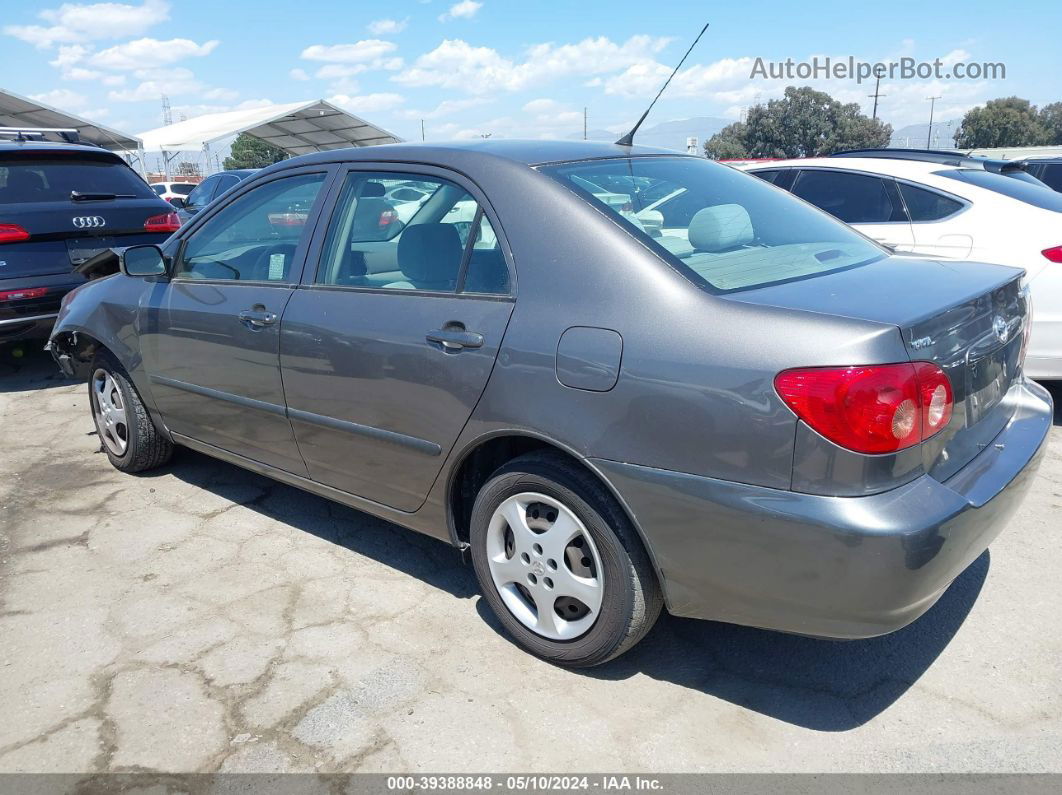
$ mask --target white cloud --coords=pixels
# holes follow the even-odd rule
[[[750,82],[749,77],[755,60],[750,56],[735,59],[727,58],[705,65],[697,64],[677,73],[668,90],[668,97],[684,97],[709,96],[714,92],[738,87],[762,90],[764,81]],[[613,95],[651,97],[657,93],[673,69],[655,61],[634,63],[621,74],[608,78],[605,82],[605,93]]]
[[[158,68],[137,69],[133,74],[141,82],[133,88],[108,91],[108,99],[114,102],[158,101],[162,95],[177,96],[192,94],[199,94],[210,89],[197,79],[191,71],[185,68],[162,69]]]
[[[434,109],[426,111],[412,109],[400,112],[402,117],[412,119],[434,119],[444,117],[477,106],[489,103],[490,99],[483,97],[471,97],[466,99],[452,100],[443,100]]]
[[[220,44],[216,39],[199,44],[191,40],[178,38],[162,41],[151,38],[140,38],[98,52],[88,57],[87,61],[90,65],[105,69],[120,70],[131,70],[141,68],[147,65],[161,65],[170,64],[189,57],[201,57],[209,54]]]
[[[308,81],[310,78],[306,71],[300,68],[294,68],[289,71],[289,77],[294,80],[301,81]]]
[[[165,0],[146,0],[140,5],[134,5],[111,2],[88,4],[65,3],[57,8],[41,10],[37,16],[49,25],[8,25],[3,28],[4,33],[42,48],[48,48],[59,43],[84,42],[99,39],[115,39],[142,33],[152,26],[169,19],[170,3]]]
[[[455,19],[469,19],[475,16],[484,3],[473,0],[463,0],[451,6],[448,11],[439,16],[439,21],[444,22]]]
[[[401,32],[407,27],[409,20],[408,16],[404,20],[386,19],[382,19],[371,22],[367,27],[370,33],[374,35],[393,35]]]
[[[368,66],[361,64],[352,64],[330,63],[321,67],[316,71],[314,76],[319,79],[339,79],[353,76],[367,70]]]
[[[65,68],[81,61],[91,50],[91,48],[78,44],[63,45],[58,48],[56,58],[50,61],[49,64],[58,68]]]
[[[560,104],[554,100],[547,98],[540,98],[527,102],[523,107],[524,112],[539,114],[550,112],[559,108]]]
[[[641,35],[632,37],[623,43],[616,43],[605,37],[588,38],[573,44],[556,45],[552,43],[537,44],[527,49],[522,60],[515,61],[488,47],[477,47],[459,39],[447,39],[433,50],[418,57],[411,67],[392,78],[396,82],[412,86],[437,86],[459,89],[475,94],[485,93],[499,89],[513,91],[524,90],[572,74],[589,75],[611,73],[638,63],[651,62],[653,56],[667,45],[668,39]]]
[[[239,97],[239,92],[229,89],[217,87],[204,91],[202,95],[204,99],[222,101],[232,101]]]
[[[326,45],[312,45],[304,49],[301,54],[301,58],[308,60],[343,63],[356,63],[372,61],[393,52],[398,47],[392,42],[376,39],[368,39],[348,44]]]
[[[62,110],[70,110],[84,107],[87,103],[87,98],[83,95],[69,89],[62,88],[43,93],[30,95],[30,98],[48,105],[50,105]]]
[[[359,96],[351,96],[344,94],[339,94],[329,97],[328,101],[338,106],[355,113],[370,113],[390,110],[405,102],[405,98],[401,95],[394,93],[375,93]]]

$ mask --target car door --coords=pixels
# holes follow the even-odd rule
[[[830,213],[869,237],[899,252],[911,252],[914,242],[913,233],[893,180],[875,175],[828,169],[799,169],[790,192]]]
[[[168,280],[158,282],[148,294],[142,317],[141,346],[157,405],[170,431],[262,463],[300,474],[306,474],[285,409],[279,365],[280,318],[301,274],[301,264],[328,173],[327,167],[285,172],[226,199],[181,240]]]
[[[968,203],[956,197],[940,191],[898,180],[897,186],[910,219],[914,238],[913,252],[920,255],[956,259],[963,259],[971,256],[977,231],[974,219],[969,220],[961,213],[968,207]]]
[[[336,200],[328,225],[320,224],[302,282],[287,305],[281,330],[281,365],[289,416],[311,479],[403,511],[415,511],[423,502],[446,457],[479,400],[495,362],[513,306],[511,263],[497,220],[476,187],[455,174],[426,167],[407,169],[388,165],[386,172],[353,167],[335,185]],[[386,195],[388,188],[411,179],[425,184],[428,197],[406,222],[400,221]]]

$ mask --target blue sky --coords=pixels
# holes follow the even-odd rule
[[[0,86],[131,133],[161,125],[160,93],[167,93],[176,118],[259,103],[326,98],[404,137],[418,140],[423,117],[429,138],[467,137],[487,133],[502,137],[567,136],[581,131],[583,106],[589,107],[590,127],[618,130],[635,120],[704,20],[713,24],[648,123],[695,116],[739,117],[748,104],[778,96],[787,83],[812,84],[845,101],[859,101],[869,113],[872,84],[843,80],[770,81],[748,79],[753,58],[806,60],[817,54],[877,61],[906,55],[923,60],[1004,62],[1005,81],[884,81],[879,115],[895,127],[927,120],[929,95],[939,96],[937,119],[953,118],[992,97],[1016,94],[1041,104],[1062,99],[1062,58],[1058,42],[1062,3],[1033,0],[1018,11],[1002,2],[967,2],[950,10],[946,4],[895,0],[875,8],[854,2],[755,3],[555,1],[390,0],[386,2],[235,0],[130,0],[101,4],[6,2],[0,44]]]

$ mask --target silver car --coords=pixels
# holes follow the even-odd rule
[[[1043,452],[1052,414],[1051,397],[1022,373],[1030,311],[1019,269],[898,258],[824,213],[756,178],[699,158],[645,148],[578,142],[488,142],[334,150],[288,160],[258,172],[200,213],[163,245],[125,249],[120,274],[84,285],[65,302],[49,343],[63,371],[87,379],[93,419],[110,462],[127,473],[162,466],[177,446],[189,447],[468,549],[487,602],[516,642],[537,655],[570,667],[604,663],[642,639],[664,606],[670,613],[839,639],[888,633],[918,618],[989,544],[1019,503]],[[409,219],[398,220],[385,188],[405,180],[424,186],[427,197]]]

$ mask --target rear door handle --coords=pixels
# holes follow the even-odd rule
[[[465,330],[462,326],[462,328],[443,328],[428,333],[425,338],[430,342],[440,344],[446,351],[456,351],[466,348],[480,348],[484,343],[484,338],[482,334]]]
[[[239,313],[239,319],[247,325],[253,328],[259,328],[274,324],[278,316],[274,313],[262,310],[244,310]]]

